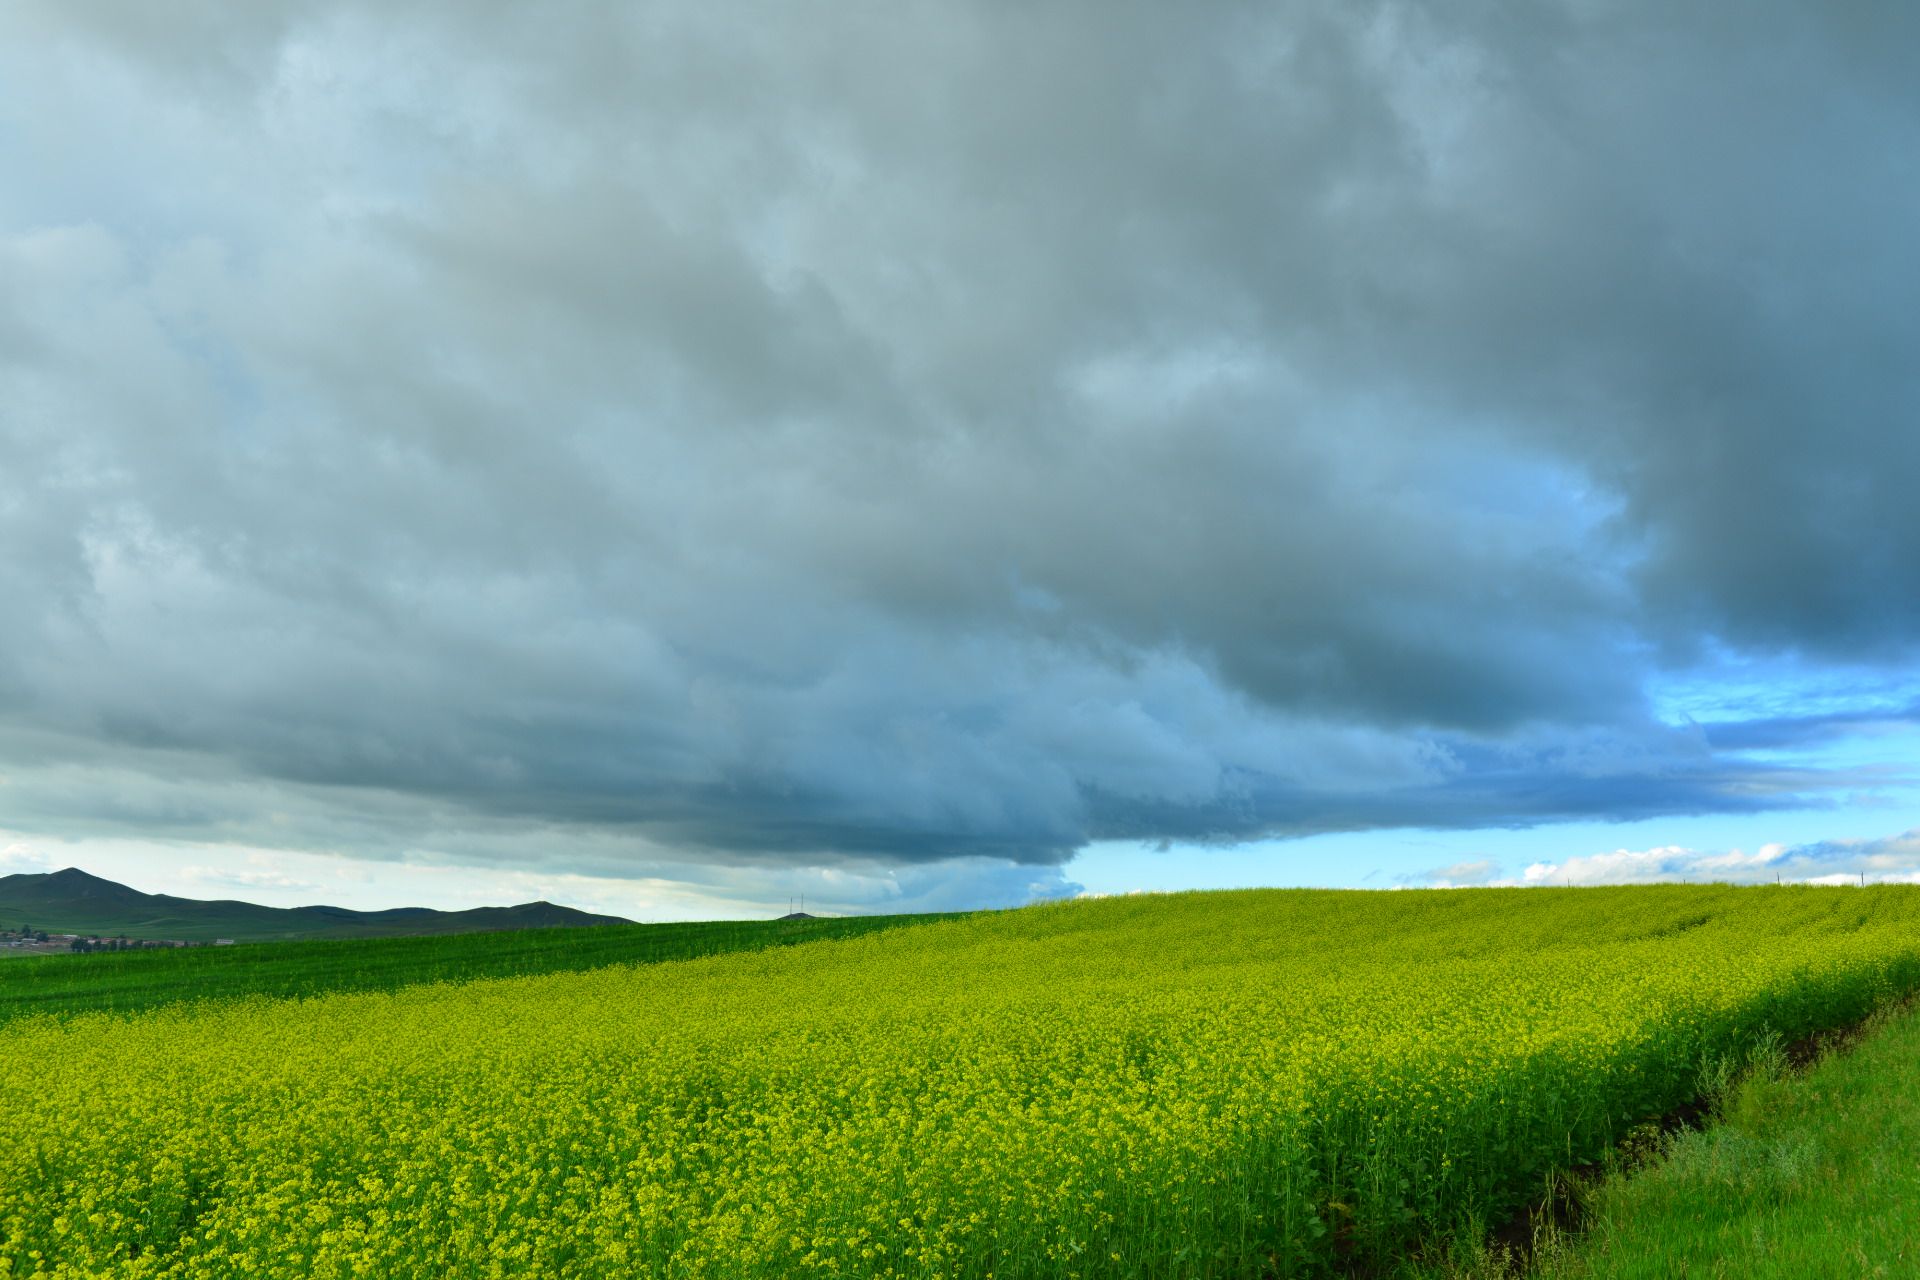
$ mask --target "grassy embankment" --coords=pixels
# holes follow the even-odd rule
[[[1719,1100],[1714,1124],[1675,1135],[1656,1159],[1582,1188],[1579,1231],[1543,1230],[1529,1266],[1495,1254],[1465,1249],[1453,1263],[1411,1273],[1427,1280],[1657,1280],[1677,1277],[1782,1280],[1920,1274],[1920,1015],[1911,1006],[1870,1021],[1860,1038],[1801,1072],[1790,1071],[1778,1054],[1761,1054],[1752,1071]]]
[[[10,959],[0,970],[0,1025],[25,1015],[139,1011],[184,1001],[205,1001],[247,996],[307,997],[330,993],[383,992],[414,985],[587,970],[615,964],[645,964],[849,937],[955,915],[904,915],[782,921],[729,921],[538,929],[436,936],[267,943],[225,948],[177,949]]]

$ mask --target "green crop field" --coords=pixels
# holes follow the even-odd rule
[[[1511,1212],[1554,1167],[1595,1158],[1631,1126],[1694,1095],[1703,1061],[1852,1021],[1920,985],[1920,889],[1660,887],[1631,889],[1216,893],[1074,902],[699,960],[288,999],[257,996],[118,1014],[20,1017],[3,1031],[15,1067],[0,1083],[0,1274],[150,1275],[1127,1277],[1313,1275],[1396,1258],[1413,1242]]]
[[[229,948],[174,949],[18,958],[0,966],[0,1024],[32,1013],[55,1014],[108,1010],[127,1012],[183,1001],[210,1001],[250,995],[297,997],[336,992],[389,991],[411,985],[582,970],[617,964],[652,963],[851,936],[951,917],[916,915],[529,929],[436,936],[267,943]]]

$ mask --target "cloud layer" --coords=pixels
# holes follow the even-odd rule
[[[1741,884],[1786,883],[1841,884],[1898,882],[1920,884],[1920,829],[1875,839],[1823,841],[1805,845],[1766,844],[1749,853],[1742,850],[1704,851],[1675,846],[1574,857],[1559,863],[1534,863],[1525,868],[1518,883],[1591,885],[1648,883],[1684,880]],[[1492,883],[1490,875],[1480,882]]]
[[[1920,98],[1892,50],[1913,47],[1915,18],[1776,4],[1728,25],[1639,4],[1425,10],[1394,5],[837,6],[825,12],[711,6],[175,5],[29,0],[0,17],[0,592],[0,772],[12,824],[50,833],[146,834],[390,857],[446,856],[637,876],[694,865],[1000,868],[1024,885],[1095,838],[1217,841],[1396,825],[1468,826],[1802,805],[1864,784],[1757,752],[1850,726],[1848,709],[1669,724],[1648,691],[1677,672],[1710,684],[1728,654],[1875,677],[1911,658],[1920,609],[1915,285],[1920,178],[1903,159]]]

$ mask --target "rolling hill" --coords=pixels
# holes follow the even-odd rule
[[[234,900],[209,901],[145,893],[72,867],[54,872],[0,876],[0,928],[16,929],[25,924],[52,933],[68,932],[145,939],[261,941],[444,934],[563,926],[630,925],[624,918],[592,914],[542,901],[507,907],[486,907],[450,912],[424,908],[399,908],[370,912],[320,905],[282,909]]]

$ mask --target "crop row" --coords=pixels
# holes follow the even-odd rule
[[[432,936],[278,942],[225,948],[155,949],[91,955],[10,958],[0,968],[0,1023],[36,1013],[59,1014],[105,1010],[129,1012],[183,1002],[223,1000],[241,996],[305,997],[346,991],[390,991],[413,985],[584,970],[616,964],[645,964],[842,938],[944,918],[933,916],[876,916],[758,921],[722,921],[531,929]]]

